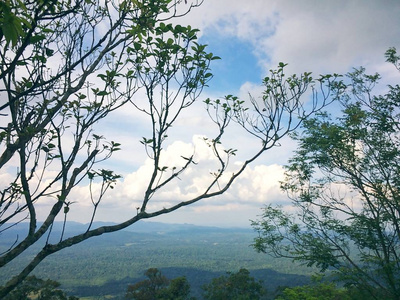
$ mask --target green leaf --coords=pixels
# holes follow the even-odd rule
[[[84,94],[80,93],[79,92],[78,97],[81,101],[82,100],[88,97]]]
[[[283,68],[289,64],[282,63],[284,62],[279,62],[279,65],[278,63],[279,68]]]
[[[103,138],[103,136],[100,136],[96,134],[93,134],[93,138],[96,140],[104,139]]]
[[[40,34],[38,35],[32,36],[30,39],[30,43],[34,44],[42,41],[47,37],[44,35]]]
[[[45,47],[45,52],[48,57],[52,56],[54,54],[54,50],[53,50],[49,48]]]
[[[174,44],[174,40],[171,38],[170,37],[167,41],[167,45],[170,46]]]
[[[98,96],[106,96],[110,94],[111,93],[104,90],[102,91],[100,91],[95,94]]]

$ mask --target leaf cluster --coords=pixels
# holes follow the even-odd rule
[[[24,280],[20,286],[3,299],[5,300],[24,299],[34,299],[43,300],[47,299],[60,300],[78,300],[79,298],[72,296],[68,296],[61,290],[57,288],[61,285],[57,282],[49,279],[45,280],[38,278],[35,276],[29,276]]]
[[[241,268],[237,273],[232,273],[228,272],[227,275],[215,278],[208,284],[204,285],[203,288],[204,292],[203,295],[205,299],[222,300],[226,299],[239,300],[256,300],[261,299],[266,292],[263,288],[261,283],[256,281],[253,277],[250,276],[250,272],[246,269]]]
[[[145,277],[149,278],[128,286],[127,291],[125,295],[125,299],[148,300],[153,300],[157,299],[162,300],[191,300],[190,293],[190,286],[185,277],[180,277],[170,280],[165,277],[157,268],[149,268],[145,273]]]

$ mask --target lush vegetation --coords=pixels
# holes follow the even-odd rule
[[[191,296],[202,299],[202,286],[209,283],[214,279],[228,272],[235,273],[245,267],[257,281],[261,280],[265,289],[272,292],[279,286],[291,286],[307,284],[314,270],[294,264],[289,260],[279,259],[267,259],[264,255],[256,253],[249,245],[254,235],[254,231],[247,229],[224,229],[208,227],[199,227],[187,225],[173,225],[144,222],[138,224],[129,231],[121,231],[110,236],[98,237],[71,248],[67,248],[44,261],[33,273],[37,277],[45,279],[49,278],[61,283],[61,288],[69,294],[85,299],[104,299],[107,295],[120,299],[124,296],[128,286],[146,279],[144,273],[150,268],[156,268],[161,271],[163,275],[170,279],[186,276],[191,288]],[[0,275],[1,282],[5,282],[14,272],[23,266],[24,260],[28,260],[32,254],[28,253],[26,257],[22,257],[20,262],[14,263],[4,268]],[[1,242],[7,240],[7,235],[3,234],[0,243],[0,251],[6,247]],[[77,232],[84,225],[75,224]],[[62,229],[62,224],[58,224],[56,228]],[[67,229],[66,234],[75,234]],[[18,232],[19,228],[14,228],[14,233]],[[10,240],[13,235],[10,230],[9,234]]]
[[[129,285],[125,297],[126,299],[147,300],[195,300],[196,298],[190,296],[190,286],[185,277],[179,277],[172,280],[167,279],[158,269],[150,268],[144,273],[148,278],[133,285]],[[237,300],[255,300],[262,299],[265,292],[262,286],[261,282],[256,282],[247,269],[242,268],[237,273],[227,272],[227,276],[223,275],[214,279],[209,283],[202,286],[204,299],[213,300],[224,300],[228,299]]]
[[[128,286],[127,291],[125,297],[126,299],[145,300],[189,300],[194,298],[190,297],[190,286],[187,281],[186,277],[180,277],[170,280],[165,277],[158,269],[154,268],[149,268],[145,273],[146,279],[135,284]]]
[[[282,185],[291,198],[297,213],[289,213],[280,207],[266,206],[262,219],[252,223],[261,235],[254,242],[255,249],[280,257],[289,257],[331,273],[334,279],[359,292],[363,291],[370,299],[400,299],[400,293],[400,144],[400,85],[385,86],[386,92],[375,95],[373,89],[381,78],[379,74],[368,75],[362,67],[350,73],[342,80],[332,87],[342,111],[338,114],[323,112],[303,122],[303,131],[293,136],[299,143],[298,149],[287,167],[286,180]],[[386,59],[400,71],[400,57],[392,47],[386,53]]]
[[[222,276],[213,279],[210,283],[203,286],[204,293],[203,294],[205,299],[212,300],[222,300],[226,299],[245,300],[256,300],[260,299],[265,295],[265,291],[262,286],[261,282],[258,282],[252,277],[247,269],[242,268],[236,273],[228,272],[227,276]]]
[[[323,277],[313,275],[318,269],[299,265],[288,259],[271,258],[256,252],[249,246],[254,236],[254,231],[246,229],[226,229],[185,225],[173,225],[142,222],[130,231],[121,231],[109,237],[99,237],[63,251],[51,257],[34,271],[35,277],[30,277],[13,292],[27,294],[35,298],[40,293],[53,295],[54,299],[63,299],[74,296],[82,300],[123,299],[129,290],[145,290],[150,286],[149,279],[154,277],[158,287],[158,299],[174,299],[177,295],[183,299],[223,299],[228,295],[232,299],[325,300],[364,300],[370,298],[365,290],[360,290],[355,287],[342,287]],[[5,282],[13,271],[23,266],[23,260],[20,265],[16,263],[9,266],[0,275],[0,280]],[[248,298],[235,298],[239,290],[241,295],[247,294]],[[83,224],[74,224],[77,231]],[[0,250],[4,249],[4,244],[0,243]],[[14,228],[15,234],[20,229]],[[61,230],[62,224],[57,224]],[[149,294],[143,293],[143,297]]]
[[[64,291],[57,288],[61,285],[57,282],[49,279],[45,280],[38,278],[34,276],[29,276],[14,290],[8,295],[3,299],[6,300],[27,299],[48,300],[78,300],[79,298],[72,296],[67,296]]]

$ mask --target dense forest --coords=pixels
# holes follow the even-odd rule
[[[246,268],[254,278],[262,281],[263,285],[267,291],[273,291],[280,286],[293,286],[308,283],[312,269],[293,264],[292,260],[275,259],[256,252],[250,245],[255,235],[251,229],[206,227],[148,222],[142,222],[129,229],[113,234],[91,239],[75,247],[67,248],[43,262],[33,273],[37,277],[45,279],[50,278],[61,283],[61,288],[69,294],[85,299],[119,299],[123,298],[128,285],[143,280],[145,271],[150,268],[158,268],[167,278],[173,278],[185,276],[190,284],[192,295],[201,300],[202,291],[201,287],[215,278],[229,272],[237,272],[241,268]],[[1,283],[5,282],[15,269],[21,268],[30,257],[29,252],[21,260],[3,268],[0,277]],[[0,250],[4,250],[5,245],[24,230],[17,226],[2,235]],[[82,228],[83,224],[73,223],[67,230],[67,234],[72,234]],[[58,231],[61,227],[61,223],[56,223],[53,230]]]

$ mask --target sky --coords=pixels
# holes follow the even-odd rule
[[[189,154],[195,148],[199,164],[189,171],[185,178],[163,190],[150,203],[149,210],[167,206],[194,194],[204,186],[210,172],[215,166],[215,161],[202,141],[203,136],[212,134],[215,129],[209,120],[202,101],[208,97],[215,99],[230,94],[236,95],[245,100],[250,96],[259,97],[262,92],[262,79],[280,62],[288,63],[287,73],[312,72],[317,75],[327,73],[346,73],[354,67],[364,66],[371,73],[379,72],[385,82],[399,82],[399,74],[391,65],[385,62],[384,53],[390,46],[400,48],[400,0],[337,0],[333,1],[305,0],[250,0],[246,1],[232,0],[205,0],[203,4],[178,21],[200,29],[199,42],[208,45],[208,50],[222,58],[211,65],[214,76],[200,98],[198,103],[183,113],[172,134],[168,145],[165,149],[165,161],[173,163],[184,153]],[[151,221],[227,227],[250,227],[250,220],[257,219],[262,207],[269,203],[289,205],[289,199],[279,190],[279,180],[283,180],[283,167],[296,145],[289,139],[283,139],[280,146],[267,152],[250,166],[225,195],[199,202],[167,215],[158,217]],[[145,135],[141,119],[134,117],[128,109],[113,114],[95,128],[106,136],[112,134],[112,139],[122,144],[122,150],[106,162],[124,176],[108,194],[97,212],[96,220],[119,222],[126,220],[136,213],[152,163],[144,154],[138,139]],[[231,163],[233,168],[256,149],[258,143],[237,126],[233,126],[227,135],[226,147],[238,148],[238,156]],[[86,223],[89,219],[91,206],[86,187],[82,186],[76,189],[71,196],[81,200],[71,206],[74,220]]]
[[[302,73],[309,71],[315,74],[348,72],[354,67],[365,66],[369,72],[379,72],[388,81],[398,80],[399,76],[396,70],[385,62],[384,53],[390,46],[400,47],[400,1],[345,0],[333,1],[306,0],[292,1],[252,0],[246,1],[224,0],[205,0],[201,7],[195,9],[179,22],[200,29],[199,42],[208,45],[208,50],[222,58],[211,65],[214,77],[200,99],[209,97],[213,99],[230,94],[236,95],[246,100],[249,93],[256,98],[262,91],[261,82],[271,68],[275,68],[279,62],[288,63],[288,73]],[[225,195],[203,201],[167,215],[152,220],[156,221],[216,226],[249,226],[251,219],[256,219],[264,205],[271,203],[289,205],[288,198],[279,190],[279,180],[283,179],[283,166],[295,148],[295,144],[286,138],[280,147],[267,152],[247,170]],[[166,152],[176,153],[185,147],[196,144],[196,153],[202,152],[199,137],[212,131],[212,124],[206,122],[207,116],[204,112],[204,106],[200,105],[184,115],[180,123],[184,131]],[[174,186],[158,196],[167,200],[165,204],[172,203],[173,199],[184,199],[183,193],[190,188],[195,190],[204,184],[206,174],[201,168],[213,167],[210,161],[198,165],[199,169],[187,176],[191,178],[179,187]],[[118,199],[140,199],[141,190],[132,186],[140,187],[146,171],[146,166],[140,160],[135,171],[126,173],[122,183],[124,191],[118,190]],[[239,128],[234,128],[227,141],[234,146],[247,145],[239,150],[242,155],[237,160],[253,152],[249,148],[258,146]],[[118,205],[112,204],[110,211],[118,211]],[[204,160],[212,160],[205,155]]]

